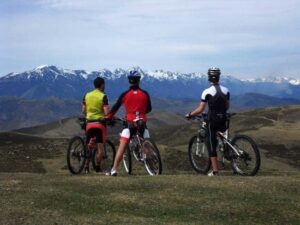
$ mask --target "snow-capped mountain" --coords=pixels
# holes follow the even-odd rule
[[[53,66],[43,65],[32,70],[21,73],[12,73],[0,78],[0,96],[14,96],[23,97],[31,99],[39,99],[53,96],[61,98],[82,98],[85,92],[93,88],[93,81],[98,75],[106,79],[106,91],[110,99],[114,99],[118,97],[120,93],[128,88],[127,76],[130,71],[119,68],[112,71],[105,69],[90,72],[83,70],[69,70],[60,68]],[[142,75],[142,79],[141,86],[148,91],[150,95],[163,98],[182,99],[199,99],[201,94],[202,90],[208,86],[207,76],[202,73],[182,73],[159,70],[151,71],[144,71],[138,67],[133,68],[139,70]],[[300,80],[286,77],[265,78],[255,79],[240,80],[231,76],[222,75],[221,79],[221,83],[228,87],[233,95],[240,95],[246,93],[255,93],[284,98],[295,98],[300,99]]]

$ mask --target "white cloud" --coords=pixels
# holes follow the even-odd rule
[[[300,7],[300,2],[295,0],[288,0],[284,2],[280,0],[254,0],[250,1],[230,0],[127,0],[32,0],[24,1],[20,9],[18,1],[12,0],[4,4],[12,4],[6,9],[0,10],[0,75],[17,70],[16,65],[20,68],[32,68],[39,64],[45,64],[58,63],[61,67],[91,69],[100,66],[113,68],[120,66],[129,67],[137,64],[148,69],[155,69],[159,68],[177,71],[199,71],[201,67],[205,67],[217,64],[230,69],[234,72],[242,73],[239,69],[250,67],[250,61],[257,66],[256,72],[262,75],[269,69],[273,71],[272,61],[281,66],[290,55],[295,52],[292,62],[299,60],[300,34],[297,28],[300,23],[300,17],[297,9]],[[285,71],[294,73],[296,67],[300,71],[300,65],[294,62],[293,66],[287,67],[282,66]],[[261,63],[267,58],[269,67]]]
[[[213,45],[197,44],[182,43],[178,43],[176,44],[167,46],[165,49],[170,51],[173,52],[181,54],[198,53],[214,53],[218,52],[218,48],[217,47]]]

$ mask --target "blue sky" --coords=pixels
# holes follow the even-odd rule
[[[161,69],[177,72],[201,72],[205,73],[210,66],[219,66],[224,74],[229,74],[241,78],[247,78],[283,75],[300,78],[300,0],[294,0],[184,0],[9,0],[0,2],[0,77],[10,72],[20,72],[31,69],[43,64],[55,65],[66,69],[85,69],[90,71],[105,68],[113,70],[120,67],[127,69],[133,66],[139,66],[145,70]]]

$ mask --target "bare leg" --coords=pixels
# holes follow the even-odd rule
[[[211,158],[212,168],[214,172],[218,172],[219,171],[218,168],[217,157],[211,157],[210,160]]]
[[[101,162],[103,158],[104,148],[104,147],[103,143],[99,143],[95,144],[97,145],[96,160],[96,166],[101,166]]]
[[[115,159],[113,167],[114,171],[115,170],[119,167],[119,165],[123,157],[123,155],[126,149],[128,142],[122,141],[121,139],[120,143]]]

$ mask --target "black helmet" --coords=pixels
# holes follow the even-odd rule
[[[102,85],[105,84],[105,80],[101,77],[98,77],[94,79],[94,87],[97,88],[101,88]]]
[[[128,79],[130,84],[136,84],[140,81],[141,77],[141,76],[140,72],[136,70],[132,70],[132,72],[131,70],[128,76]]]
[[[212,67],[208,69],[208,80],[211,82],[219,82],[220,77],[221,73],[220,69],[215,67]]]

